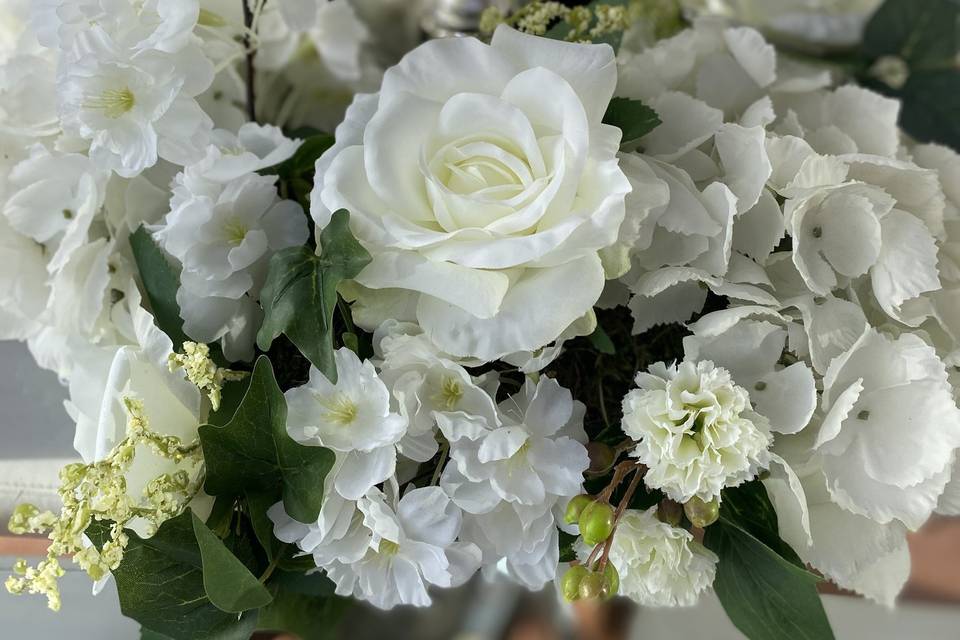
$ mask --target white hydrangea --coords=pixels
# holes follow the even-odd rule
[[[619,593],[644,606],[659,607],[685,607],[695,605],[701,594],[712,586],[716,570],[717,556],[694,539],[691,533],[658,520],[655,506],[645,511],[630,509],[624,511],[614,533],[608,556],[619,575],[620,585]],[[591,549],[581,543],[578,547],[578,554],[583,561],[590,553]]]
[[[309,380],[305,385],[288,390],[285,394],[288,409],[287,431],[293,439],[303,444],[330,448],[337,453],[337,461],[330,473],[335,479],[335,489],[346,500],[358,500],[372,487],[386,480],[395,473],[397,456],[396,445],[406,432],[407,420],[392,409],[389,391],[369,361],[361,362],[354,352],[344,347],[334,353],[338,382],[332,383],[316,367],[311,367]]]
[[[772,443],[769,424],[766,418],[752,410],[747,390],[733,383],[728,372],[709,361],[686,362],[668,367],[661,362],[650,367],[649,373],[638,372],[636,382],[640,388],[628,392],[623,401],[623,431],[638,443],[632,454],[648,467],[644,482],[651,488],[660,489],[673,500],[683,503],[695,496],[707,502],[719,497],[722,488],[737,485],[752,478],[768,464],[768,449]]]

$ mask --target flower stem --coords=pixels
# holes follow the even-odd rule
[[[440,455],[437,466],[434,471],[431,479],[430,486],[435,486],[438,482],[449,451],[449,443],[445,441],[440,445]]]
[[[253,28],[254,17],[247,0],[241,0],[243,13],[244,25],[247,31],[243,37],[243,42],[246,53],[246,105],[248,118],[252,122],[257,122],[255,100],[256,96],[255,91],[255,72],[254,59],[256,54],[256,50],[252,45],[251,39],[249,33]]]

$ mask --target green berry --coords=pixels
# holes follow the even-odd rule
[[[613,530],[615,521],[614,510],[608,503],[592,502],[583,509],[579,518],[579,529],[584,541],[590,546],[594,546],[603,542],[609,537]]]
[[[603,596],[604,586],[604,575],[596,572],[590,572],[582,578],[579,585],[579,598],[585,600],[597,599]]]
[[[564,598],[568,601],[573,601],[579,599],[580,595],[580,586],[583,578],[591,573],[583,565],[574,565],[561,577],[561,591]]]
[[[565,511],[564,520],[566,524],[573,524],[577,523],[584,508],[594,501],[593,496],[582,494],[574,497],[569,501]]]
[[[660,521],[675,527],[679,525],[683,516],[684,512],[683,506],[678,503],[668,499],[664,499],[659,503],[657,511],[657,516]]]
[[[719,497],[715,498],[711,502],[706,502],[695,496],[684,504],[684,512],[689,520],[695,527],[704,528],[716,522],[719,516]]]
[[[618,594],[620,582],[619,575],[617,570],[608,559],[606,565],[602,574],[603,578],[603,590],[602,595],[605,600]]]
[[[615,453],[612,447],[603,443],[597,442],[589,442],[586,446],[589,459],[588,473],[600,474],[609,470],[613,465],[615,461]]]

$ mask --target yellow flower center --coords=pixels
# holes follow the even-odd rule
[[[398,553],[400,548],[398,543],[387,539],[381,539],[378,548],[378,553],[385,555],[392,556]]]
[[[223,228],[227,243],[235,247],[240,245],[243,241],[249,230],[247,226],[241,221],[234,219],[230,219],[225,224]]]
[[[438,406],[448,411],[454,410],[463,396],[463,390],[462,386],[458,380],[452,377],[444,377],[438,394],[436,399]]]
[[[128,88],[125,87],[121,89],[108,89],[98,96],[89,98],[85,105],[86,108],[93,109],[102,110],[107,117],[112,118],[118,118],[133,109],[136,103],[134,93]]]
[[[356,418],[358,414],[358,404],[344,394],[339,394],[323,404],[327,412],[326,417],[328,421],[344,426],[351,424]]]

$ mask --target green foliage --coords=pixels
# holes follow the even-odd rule
[[[903,100],[900,124],[912,136],[922,142],[940,142],[960,151],[960,66],[957,61],[960,53],[960,0],[887,0],[877,11],[866,26],[861,49],[865,63],[859,79],[863,84]],[[893,56],[905,61],[909,73],[903,86],[890,86],[877,78],[871,70],[877,60],[886,56]]]
[[[337,624],[348,605],[347,600],[334,596],[317,596],[284,589],[278,589],[271,604],[261,611],[258,628],[265,630],[276,630],[294,633],[303,640],[324,640],[337,637]]]
[[[222,611],[212,604],[205,591],[203,576],[203,558],[195,536],[192,513],[188,511],[165,522],[152,537],[145,539],[128,530],[129,542],[122,563],[112,572],[117,585],[122,613],[138,622],[148,631],[144,638],[169,638],[175,640],[211,639],[224,640],[247,640],[256,626],[258,612],[252,611],[239,615]],[[99,547],[109,538],[110,522],[98,522],[87,529],[87,536]]]
[[[271,594],[248,569],[196,515],[192,515],[192,524],[201,555],[203,584],[206,595],[217,608],[223,611],[237,613],[260,608],[272,602]]]
[[[615,344],[601,326],[597,325],[596,329],[588,336],[588,338],[592,346],[600,353],[608,355],[614,355],[616,352]]]
[[[300,133],[308,134],[296,152],[288,159],[276,165],[258,171],[261,175],[276,175],[283,179],[292,179],[312,175],[316,160],[328,149],[334,144],[334,137],[326,133],[308,131],[304,132],[292,132],[295,137]]]
[[[623,134],[620,142],[625,143],[634,141],[649,133],[662,122],[655,110],[640,101],[626,98],[614,97],[611,101],[604,115],[603,122],[620,128]]]
[[[179,272],[170,262],[145,228],[141,225],[130,237],[130,243],[144,289],[158,327],[172,340],[175,350],[181,348],[182,343],[190,339],[183,333],[183,323],[176,297],[179,286]]]
[[[731,621],[751,640],[832,640],[833,634],[815,586],[821,580],[803,568],[795,553],[778,536],[776,515],[761,482],[756,481],[724,492],[720,520],[705,529],[704,545],[716,553],[719,558],[714,588]]]
[[[199,433],[207,468],[205,491],[214,496],[233,496],[248,492],[280,490],[287,513],[301,522],[315,522],[321,506],[323,482],[334,461],[334,454],[326,448],[302,446],[288,436],[285,425],[287,408],[284,397],[276,381],[270,361],[262,355],[257,361],[250,379],[249,387],[232,419],[223,427],[208,424],[200,427]]]
[[[333,355],[334,347],[333,314],[337,301],[337,287],[341,281],[353,278],[370,262],[370,255],[353,236],[348,228],[349,214],[345,209],[334,213],[329,223],[319,235],[321,255],[317,255],[308,247],[295,247],[279,251],[271,258],[267,278],[261,293],[261,304],[264,310],[264,320],[257,336],[257,345],[265,351],[281,333],[286,335],[311,362],[332,381],[336,381],[336,371]]]

